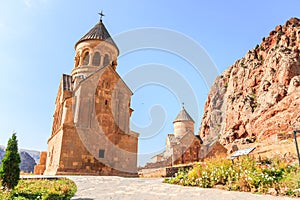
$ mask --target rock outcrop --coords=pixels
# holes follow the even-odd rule
[[[215,81],[210,91],[205,105],[203,117],[199,134],[205,141],[218,140],[224,145],[230,144],[237,141],[244,143],[250,143],[257,140],[262,141],[276,134],[287,134],[292,132],[293,126],[300,126],[300,59],[299,55],[300,49],[300,20],[296,18],[291,18],[283,26],[279,25],[272,31],[268,37],[262,39],[262,43],[246,53],[245,57],[237,61],[220,75]]]

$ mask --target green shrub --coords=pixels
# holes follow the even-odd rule
[[[6,189],[14,189],[14,188],[18,183],[20,176],[20,167],[19,167],[21,160],[20,161],[20,156],[18,150],[18,145],[16,135],[17,134],[13,133],[12,138],[10,138],[7,145],[6,152],[2,161],[0,168],[0,178],[2,182],[3,187]]]
[[[74,195],[77,189],[76,186],[74,182],[68,179],[48,180],[34,180],[28,179],[30,180],[20,180],[18,185],[17,185],[13,191],[1,191],[0,189],[0,198],[1,200],[8,199],[24,200],[31,199],[43,199],[47,200],[56,199],[61,199],[66,200],[71,199]]]

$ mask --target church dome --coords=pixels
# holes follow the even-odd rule
[[[75,48],[81,42],[89,40],[98,40],[105,41],[111,44],[119,51],[119,50],[117,46],[110,35],[103,23],[101,18],[100,21],[87,33],[75,44]]]
[[[185,109],[184,106],[183,106],[181,110],[173,122],[173,123],[183,121],[192,121],[194,124],[194,120],[192,118]]]

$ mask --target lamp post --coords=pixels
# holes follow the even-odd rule
[[[296,134],[299,133],[300,133],[300,130],[294,130],[293,133],[294,133],[294,137],[296,148],[296,150],[298,158],[299,165],[300,167],[300,155],[298,145]]]

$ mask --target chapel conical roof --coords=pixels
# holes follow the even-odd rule
[[[192,118],[185,109],[183,105],[182,108],[180,112],[179,112],[177,116],[173,122],[173,123],[183,121],[190,121],[194,122],[194,120]]]
[[[105,41],[112,44],[119,52],[119,50],[117,46],[110,35],[102,21],[102,19],[100,19],[98,23],[87,33],[75,44],[75,47],[81,42],[88,40],[98,40]]]

